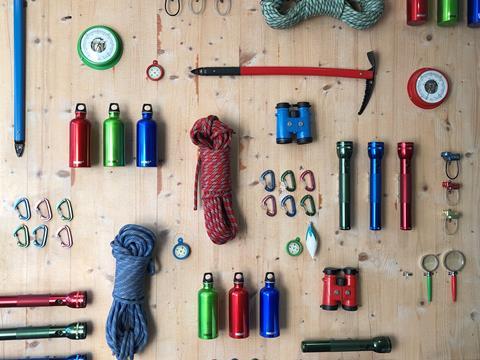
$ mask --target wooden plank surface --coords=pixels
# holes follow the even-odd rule
[[[271,30],[264,23],[257,0],[234,1],[230,16],[218,17],[210,0],[203,16],[192,16],[185,0],[181,14],[173,19],[165,14],[163,0],[28,0],[27,141],[25,156],[18,160],[13,149],[13,62],[12,1],[0,0],[0,102],[1,116],[0,147],[1,231],[0,282],[3,294],[63,292],[86,288],[92,297],[86,310],[35,308],[0,310],[0,327],[31,326],[85,320],[92,324],[92,332],[85,341],[74,342],[63,340],[14,341],[0,343],[0,358],[91,352],[94,359],[110,359],[111,354],[105,342],[105,320],[111,303],[114,269],[109,243],[124,223],[139,223],[154,229],[158,235],[158,262],[161,268],[149,285],[150,342],[138,359],[480,359],[479,191],[480,73],[480,33],[463,22],[454,28],[438,28],[433,20],[418,29],[405,26],[404,1],[387,0],[385,17],[371,30],[358,32],[331,18],[316,18],[287,31]],[[202,211],[192,212],[196,149],[187,135],[195,119],[214,113],[235,130],[232,152],[235,202],[242,229],[238,238],[224,246],[214,246],[206,236]],[[319,256],[312,261],[306,252],[299,258],[290,258],[283,249],[288,240],[304,234],[309,220],[304,216],[267,218],[259,205],[264,193],[257,176],[267,168],[277,171],[313,169],[317,182],[318,215],[312,220],[321,237]],[[188,71],[197,65],[295,65],[366,68],[369,49],[380,54],[376,90],[364,116],[356,116],[364,92],[364,81],[323,78],[193,78]],[[19,222],[11,208],[14,199],[25,194],[34,202],[45,196],[53,202],[70,196],[76,216],[72,226],[75,244],[71,250],[64,250],[53,237],[45,249],[18,249],[11,234]],[[75,50],[79,32],[94,24],[110,25],[121,34],[125,49],[121,62],[111,71],[94,71],[82,65]],[[356,312],[324,312],[320,307],[322,269],[326,266],[359,266],[360,272],[361,308]],[[282,102],[310,101],[313,105],[315,140],[310,146],[276,145],[274,106]],[[453,85],[447,104],[431,112],[418,109],[410,103],[405,89],[407,79],[414,70],[427,65],[446,71]],[[300,352],[301,339],[365,337],[389,334],[395,341],[391,355],[364,353],[305,355]],[[338,164],[334,143],[339,140],[354,140],[354,226],[350,232],[337,232],[338,214],[337,186]],[[86,102],[93,125],[94,167],[73,171],[68,168],[68,125],[76,102]],[[442,150],[463,152],[461,201],[458,208],[463,214],[458,235],[445,236],[441,211],[445,207],[443,161],[439,155]],[[441,253],[453,247],[464,251],[468,263],[459,276],[458,303],[451,304],[447,272],[441,267],[433,277],[434,303],[427,304],[422,271],[417,266],[421,254]],[[156,169],[137,169],[134,165],[134,127],[143,103],[152,102],[160,129],[161,166]],[[396,142],[415,141],[414,174],[415,230],[408,232],[399,231],[398,192]],[[109,102],[119,102],[127,129],[127,167],[110,169],[101,167],[101,125],[106,116]],[[220,337],[213,341],[198,341],[196,331],[196,294],[205,271],[213,271],[221,301]],[[384,176],[384,230],[375,233],[368,230],[368,170],[367,141],[385,141]],[[229,339],[226,298],[235,271],[244,271],[251,294],[252,331],[247,341]],[[258,335],[258,295],[266,271],[276,271],[281,295],[282,330],[279,339],[265,340]],[[171,249],[178,233],[192,246],[192,256],[182,263],[172,258]],[[145,69],[156,58],[166,69],[166,77],[157,83],[146,80]],[[57,216],[49,226],[52,233],[61,223]],[[31,229],[40,221],[35,215],[28,223]],[[411,278],[402,277],[402,271],[414,272]]]

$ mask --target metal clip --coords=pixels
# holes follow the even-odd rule
[[[57,203],[56,208],[57,211],[63,221],[72,221],[74,216],[73,212],[73,208],[71,202],[68,198],[64,198],[64,199]],[[68,212],[66,216],[63,211],[63,205],[66,204]]]
[[[458,204],[460,199],[460,194],[459,190],[461,186],[461,184],[449,180],[447,181],[443,181],[442,183],[442,187],[446,189],[445,196],[446,200],[449,205],[453,206]]]
[[[23,224],[19,226],[18,226],[13,233],[14,238],[17,240],[17,244],[19,247],[26,248],[30,245],[30,236],[28,227],[24,224]],[[23,231],[23,242],[22,239],[21,240],[19,233]]]
[[[297,213],[295,201],[294,197],[291,195],[286,195],[281,201],[281,205],[282,209],[284,209],[287,216],[292,217],[294,217],[296,214]],[[288,208],[287,203],[288,202],[290,202],[290,209]]]
[[[441,152],[441,156],[445,161],[445,173],[447,177],[451,180],[455,180],[458,176],[460,171],[460,167],[459,162],[461,158],[461,154],[459,153],[447,152]],[[451,176],[449,172],[449,168],[452,162],[456,162],[456,172],[454,176]]]
[[[70,227],[67,225],[65,225],[56,231],[55,237],[59,238],[60,240],[60,245],[63,247],[71,248],[73,244],[73,239]],[[67,241],[65,242],[62,237],[62,232],[66,232]]]
[[[276,200],[274,196],[272,195],[268,195],[264,197],[262,201],[262,208],[266,210],[266,214],[271,217],[275,216],[277,213],[277,209]],[[271,204],[271,206],[269,206],[269,201]]]
[[[309,194],[307,194],[301,199],[300,204],[301,207],[304,208],[305,212],[307,216],[314,216],[316,213],[316,208],[314,198]],[[307,203],[308,201],[308,205]]]
[[[22,198],[17,199],[14,204],[13,207],[16,212],[17,212],[18,216],[19,219],[23,221],[28,221],[31,217],[31,211],[30,204],[28,198],[24,197],[20,197]],[[25,214],[22,214],[20,207],[23,203],[24,204],[25,210]]]
[[[220,16],[226,16],[230,13],[232,5],[232,0],[216,0],[215,4],[215,8],[217,12]],[[220,4],[224,5],[222,4],[227,3],[225,10],[223,11],[220,10]]]
[[[284,185],[286,190],[290,192],[294,192],[296,189],[296,185],[295,176],[292,170],[286,170],[281,176],[281,181],[283,185]],[[287,180],[287,177],[290,177],[290,185],[289,182]]]
[[[53,218],[51,206],[49,200],[46,198],[44,198],[38,202],[35,206],[36,213],[39,215],[41,220],[44,221],[49,221]],[[42,206],[43,204],[46,210],[46,215],[43,214],[42,210]]]
[[[452,235],[456,233],[458,229],[458,224],[461,213],[451,209],[446,209],[448,210],[443,210],[442,212],[445,217],[445,227],[444,227],[446,235]],[[452,228],[451,224],[452,226],[453,224],[453,230]]]
[[[33,241],[33,245],[39,248],[42,248],[46,246],[48,235],[48,227],[44,224],[42,224],[33,229],[32,234],[34,239]],[[42,235],[41,239],[38,238],[37,233],[42,230]]]
[[[264,187],[267,192],[271,192],[275,190],[276,186],[275,178],[275,174],[273,170],[265,170],[260,176],[260,182],[265,185],[264,186]]]
[[[305,190],[311,192],[313,192],[315,189],[316,188],[315,179],[313,172],[310,170],[306,170],[300,175],[300,179],[305,185]],[[309,177],[309,181],[305,178],[308,176]]]
[[[193,14],[198,15],[202,14],[204,12],[205,8],[205,4],[206,0],[190,0],[189,6],[190,4],[190,10],[191,10]],[[199,4],[200,2],[200,7],[198,7],[198,2]],[[197,6],[194,5],[195,2]],[[198,11],[197,9],[198,8]]]

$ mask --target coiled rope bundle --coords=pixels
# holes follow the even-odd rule
[[[148,331],[145,313],[143,306],[145,299],[145,281],[146,275],[154,275],[155,269],[152,254],[155,244],[155,234],[147,228],[137,225],[124,225],[111,244],[113,256],[116,260],[116,268],[113,295],[113,302],[106,322],[106,337],[107,343],[118,360],[134,360],[134,354],[143,349],[148,339]]]
[[[190,131],[190,136],[193,143],[199,147],[198,160],[195,175],[194,206],[194,210],[197,210],[198,196],[198,185],[200,181],[201,196],[204,209],[205,224],[208,236],[216,244],[223,244],[235,237],[238,230],[238,226],[233,209],[231,176],[230,169],[230,147],[233,131],[215,116],[211,115],[206,118],[197,120]]]
[[[271,27],[277,29],[283,29],[291,27],[306,19],[315,16],[323,15],[333,17],[344,22],[354,29],[361,30],[371,27],[379,20],[383,13],[384,9],[384,0],[358,0],[358,4],[361,8],[361,12],[354,9],[348,0],[298,0],[295,5],[290,8],[285,13],[281,13],[281,8],[285,0],[261,0],[262,12],[267,24]]]

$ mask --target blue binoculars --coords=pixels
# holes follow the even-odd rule
[[[276,120],[277,124],[276,129],[276,140],[277,144],[287,144],[292,142],[295,135],[297,144],[306,144],[312,142],[311,123],[311,117],[310,104],[307,102],[299,102],[298,104],[292,105],[288,103],[278,103],[276,106]]]

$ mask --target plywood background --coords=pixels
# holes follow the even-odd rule
[[[0,157],[1,221],[0,282],[3,294],[63,292],[79,289],[89,290],[92,301],[85,310],[34,308],[1,310],[0,327],[30,326],[87,320],[93,330],[85,342],[63,340],[15,341],[0,343],[0,358],[90,352],[95,360],[112,358],[105,340],[104,324],[110,306],[114,267],[109,243],[124,223],[144,224],[157,231],[159,271],[149,286],[150,343],[138,359],[480,359],[479,137],[480,133],[480,31],[467,28],[464,22],[453,28],[438,28],[433,21],[417,29],[405,25],[404,1],[386,0],[386,14],[373,30],[358,32],[331,18],[318,18],[287,31],[272,30],[265,25],[256,0],[234,1],[230,17],[216,15],[213,0],[208,0],[205,15],[192,16],[185,0],[183,12],[173,19],[164,13],[164,0],[28,0],[27,147],[23,158],[16,158],[13,145],[12,77],[13,73],[12,1],[0,0]],[[187,134],[196,118],[214,113],[236,130],[232,151],[235,200],[242,231],[234,242],[215,247],[205,235],[202,211],[192,212],[196,151]],[[320,209],[313,221],[322,239],[318,258],[312,261],[306,252],[297,259],[285,255],[285,242],[304,233],[309,220],[302,214],[291,220],[282,214],[267,219],[259,205],[264,193],[257,176],[268,167],[276,171],[312,169],[316,176]],[[366,51],[374,49],[380,56],[376,90],[364,116],[356,116],[364,91],[363,81],[322,78],[191,78],[189,68],[199,65],[298,65],[367,68]],[[34,202],[46,195],[53,203],[66,196],[72,199],[76,216],[72,226],[75,244],[71,250],[62,249],[52,237],[44,250],[18,248],[11,234],[19,222],[10,207],[14,200],[24,194]],[[125,51],[121,61],[112,71],[94,71],[81,64],[76,52],[77,37],[84,28],[96,24],[110,25],[123,37]],[[320,307],[322,268],[333,265],[360,267],[361,308],[356,313],[321,311]],[[311,101],[315,117],[315,143],[304,147],[275,144],[274,105],[281,102]],[[409,75],[421,66],[435,66],[447,73],[453,84],[448,103],[434,111],[421,111],[411,104],[404,89]],[[446,207],[441,182],[444,178],[441,150],[464,152],[462,167],[461,227],[456,236],[444,236],[441,210]],[[388,334],[394,338],[394,350],[389,356],[364,353],[305,355],[300,352],[301,339],[365,337]],[[354,140],[354,226],[350,232],[337,232],[337,162],[335,141]],[[252,336],[242,342],[228,338],[225,297],[235,271],[244,271],[252,297]],[[440,253],[451,248],[461,249],[467,256],[467,264],[459,279],[458,303],[451,304],[447,272],[441,267],[433,278],[434,302],[427,305],[423,274],[416,263],[423,253]],[[406,233],[399,230],[396,142],[414,140],[415,230]],[[161,132],[161,165],[156,169],[136,169],[133,159],[135,123],[145,102],[152,102]],[[94,167],[73,171],[68,168],[68,126],[76,102],[86,102],[93,125]],[[127,167],[107,170],[101,166],[101,124],[106,117],[109,102],[120,102],[123,120],[127,123]],[[384,230],[375,233],[368,230],[368,169],[367,142],[375,139],[386,142],[384,165]],[[204,271],[213,271],[221,301],[221,333],[215,341],[199,341],[196,334],[196,296]],[[282,327],[279,339],[266,340],[258,336],[258,294],[266,271],[276,271],[282,298]],[[176,234],[182,233],[194,252],[188,260],[180,263],[170,255]],[[157,83],[146,80],[145,68],[156,58],[166,69],[165,79]],[[61,223],[57,216],[49,226],[52,233]],[[28,225],[32,228],[40,221],[35,215]],[[414,272],[411,278],[402,277],[402,271]]]

